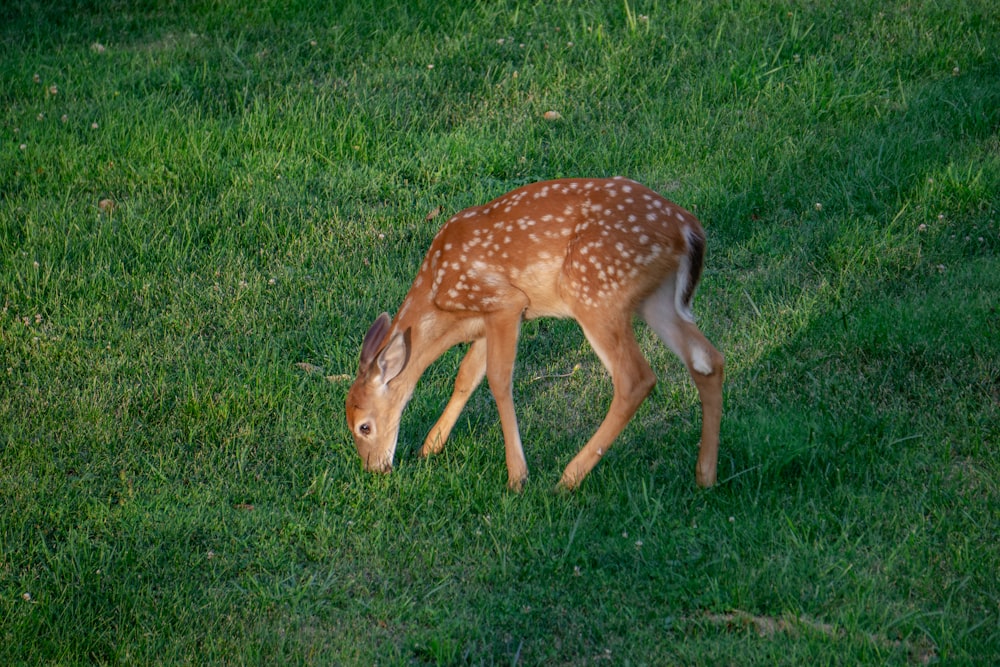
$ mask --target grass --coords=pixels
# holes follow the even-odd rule
[[[991,664],[1000,660],[1000,456],[1000,225],[1000,13],[991,2],[780,2],[437,3],[15,2],[0,9],[0,663],[5,664],[920,664]],[[593,430],[611,396],[610,382],[573,322],[534,321],[523,329],[515,391],[532,479],[523,495],[505,492],[501,434],[488,391],[474,395],[444,454],[419,462],[414,451],[446,400],[460,352],[451,352],[429,370],[406,412],[395,474],[381,478],[361,472],[341,411],[362,336],[379,311],[396,309],[441,218],[424,221],[437,205],[448,215],[535,179],[618,174],[634,177],[698,213],[709,234],[709,263],[695,306],[704,332],[727,354],[728,376],[719,486],[703,492],[692,483],[699,421],[695,392],[677,364],[643,326],[637,332],[662,381],[605,460],[574,495],[552,493],[562,468]]]

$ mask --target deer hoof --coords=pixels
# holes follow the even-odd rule
[[[516,493],[520,493],[522,492],[527,481],[527,477],[527,476],[516,478],[509,478],[507,486],[509,490]]]

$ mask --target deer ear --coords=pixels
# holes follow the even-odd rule
[[[371,364],[375,356],[389,329],[390,321],[389,315],[383,312],[371,326],[364,338],[361,350],[360,359],[360,367],[365,368]]]
[[[410,331],[408,328],[404,333],[396,333],[378,356],[376,361],[378,365],[383,383],[387,383],[399,375],[409,360],[411,347],[410,342]]]

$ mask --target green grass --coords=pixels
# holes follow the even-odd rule
[[[0,16],[0,664],[978,664],[1000,662],[1000,224],[1000,12],[993,2],[516,2],[173,3],[13,1]],[[363,474],[343,418],[343,401],[364,332],[378,312],[397,308],[441,219],[424,219],[439,204],[447,215],[536,179],[619,174],[638,179],[698,213],[709,234],[709,258],[696,306],[702,328],[728,358],[719,486],[699,491],[693,473],[700,418],[694,389],[678,364],[642,325],[636,330],[662,381],[607,457],[576,494],[553,493],[561,470],[598,424],[612,393],[608,378],[573,322],[534,321],[523,328],[515,390],[532,478],[523,495],[509,494],[495,409],[485,387],[474,395],[444,454],[419,462],[414,452],[449,394],[460,351],[431,366],[405,415],[394,475]]]

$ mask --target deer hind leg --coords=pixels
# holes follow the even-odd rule
[[[608,450],[655,385],[656,378],[639,348],[633,333],[630,314],[608,319],[607,313],[599,313],[586,317],[577,317],[585,335],[598,356],[611,375],[614,388],[614,395],[608,412],[598,429],[586,444],[567,466],[560,480],[560,486],[569,489],[577,487]]]
[[[482,381],[486,373],[486,338],[480,338],[473,341],[460,364],[451,398],[438,420],[429,432],[420,451],[421,457],[439,453],[447,440],[459,416],[473,392]]]
[[[716,482],[720,427],[722,411],[722,388],[724,376],[724,357],[705,337],[694,323],[680,316],[675,305],[675,279],[669,279],[641,305],[641,316],[664,343],[683,360],[697,388],[702,406],[702,432],[696,468],[696,483],[702,487],[710,487]]]

